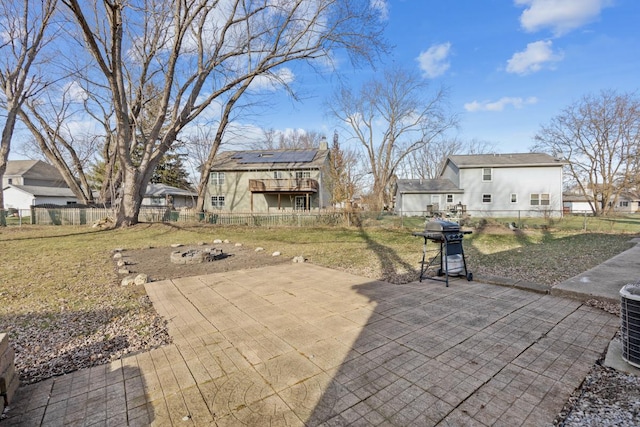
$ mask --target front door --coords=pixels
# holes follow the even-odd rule
[[[305,196],[295,196],[295,209],[298,210],[307,210],[307,197]]]

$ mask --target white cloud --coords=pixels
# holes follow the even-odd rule
[[[76,81],[72,81],[64,86],[63,91],[69,96],[71,101],[78,102],[85,102],[88,98],[88,94],[82,86]]]
[[[450,64],[448,60],[450,52],[451,46],[450,42],[440,44],[431,46],[427,51],[421,52],[417,59],[420,68],[424,76],[428,78],[435,78],[445,73],[450,68]]]
[[[380,19],[385,20],[387,20],[389,16],[389,6],[387,0],[370,0],[370,6],[375,10],[377,10],[380,16]]]
[[[537,103],[537,97],[530,97],[525,99],[518,97],[504,97],[495,102],[488,101],[474,101],[470,103],[466,103],[464,106],[465,110],[469,112],[490,111],[494,112],[497,111],[503,111],[508,105],[518,109],[522,108],[523,106]]]
[[[520,52],[516,52],[507,62],[506,72],[523,75],[528,74],[541,70],[544,64],[560,61],[563,57],[562,53],[554,53],[552,47],[552,41],[536,41],[528,44],[526,49]]]
[[[515,0],[515,5],[527,7],[521,14],[520,21],[522,28],[529,32],[534,32],[549,27],[556,36],[560,36],[597,19],[602,9],[610,4],[610,0]]]
[[[275,73],[263,74],[256,77],[250,86],[250,90],[257,92],[260,91],[276,91],[284,84],[289,84],[293,82],[295,78],[293,71],[286,67],[278,69]]]

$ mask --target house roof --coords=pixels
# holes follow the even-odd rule
[[[4,174],[5,177],[12,176],[18,176],[27,177],[33,179],[57,181],[64,182],[62,177],[58,170],[53,165],[37,160],[17,160],[15,161],[8,161],[5,173]]]
[[[620,199],[628,201],[640,201],[640,192],[636,191],[623,191],[620,196]]]
[[[550,155],[545,153],[507,153],[503,154],[491,154],[469,155],[452,155],[448,157],[447,162],[451,162],[459,168],[496,167],[511,167],[534,166],[560,166],[565,164],[565,162]]]
[[[314,150],[261,150],[231,151],[219,153],[213,163],[211,170],[216,171],[257,170],[310,169],[318,169],[323,166],[329,153],[329,150],[312,149]]]
[[[462,193],[463,191],[456,186],[451,180],[447,179],[400,179],[396,181],[397,187],[397,193]]]
[[[592,200],[584,195],[583,194],[567,193],[563,193],[562,200],[563,198],[563,202],[591,202]]]
[[[168,195],[177,196],[197,197],[197,193],[160,183],[154,184],[153,183],[147,185],[145,193],[145,197],[163,197]]]
[[[37,197],[69,197],[74,198],[76,197],[70,188],[66,187],[33,186],[16,185],[10,184],[6,186],[5,185],[4,190],[11,188],[14,188]]]

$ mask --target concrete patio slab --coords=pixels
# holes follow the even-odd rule
[[[150,283],[145,286],[154,306],[168,321],[174,344],[19,389],[18,404],[0,425],[161,425],[295,425],[420,425],[550,425],[574,389],[578,387],[595,361],[602,355],[619,326],[618,317],[584,305],[580,301],[464,280],[452,280],[449,287],[430,281],[394,285],[308,264],[291,264]]]

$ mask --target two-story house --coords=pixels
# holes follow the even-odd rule
[[[269,212],[287,210],[317,210],[327,207],[330,203],[330,194],[328,189],[329,151],[325,143],[318,149],[290,150],[265,150],[233,151],[219,153],[209,173],[208,194],[205,200],[205,210],[210,211],[220,210],[230,212]]]
[[[70,203],[76,203],[77,199],[73,192],[67,186],[62,176],[54,166],[38,160],[19,160],[7,162],[7,167],[2,179],[4,202],[5,209],[29,210],[31,206],[42,204],[55,204],[64,205]]]
[[[562,192],[564,162],[544,153],[513,153],[507,154],[457,155],[449,156],[446,161],[439,177],[440,182],[448,183],[449,192],[440,185],[437,191],[414,193],[413,198],[420,197],[423,212],[427,214],[427,205],[438,206],[440,211],[446,212],[463,207],[465,212],[474,216],[504,217],[517,215],[528,216],[561,216],[563,207]],[[396,191],[396,200],[402,203],[396,203],[396,211],[405,215],[421,215],[422,212],[409,211],[409,207],[413,209],[418,205],[409,193],[401,194]]]

